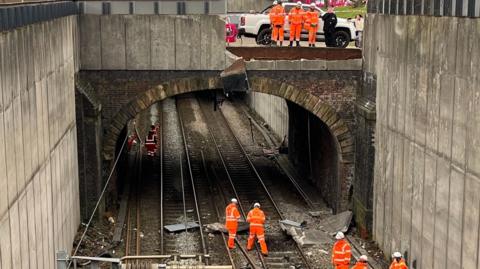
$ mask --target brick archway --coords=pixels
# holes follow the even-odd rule
[[[338,147],[340,155],[340,161],[348,163],[353,162],[353,137],[346,123],[338,114],[333,107],[313,94],[286,83],[277,81],[270,78],[262,77],[252,77],[250,80],[250,86],[253,91],[274,95],[285,99],[301,106],[315,115],[327,125],[338,143]],[[105,160],[111,160],[114,156],[116,142],[121,131],[130,119],[134,118],[139,112],[147,108],[154,103],[169,97],[185,93],[206,90],[222,89],[222,81],[217,77],[190,77],[188,78],[181,78],[166,82],[150,89],[144,92],[124,106],[120,110],[113,118],[105,136],[103,150],[103,155]]]
[[[300,106],[313,114],[326,124],[335,142],[338,154],[338,169],[337,174],[338,182],[340,183],[336,192],[338,195],[335,201],[334,209],[338,212],[348,209],[348,193],[352,182],[354,162],[354,139],[345,121],[342,119],[334,108],[319,97],[307,91],[284,82],[280,82],[270,78],[254,76],[250,78],[250,88],[254,91],[274,95],[283,98]],[[108,161],[114,158],[116,142],[122,130],[129,120],[133,118],[141,111],[147,108],[154,103],[173,96],[196,91],[222,89],[222,83],[219,77],[213,76],[208,77],[197,77],[181,78],[166,82],[147,90],[121,108],[119,112],[114,116],[104,138],[103,151],[103,158]]]

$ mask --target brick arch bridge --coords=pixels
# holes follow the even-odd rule
[[[348,209],[348,197],[352,179],[354,166],[353,157],[353,146],[354,140],[346,122],[331,104],[318,96],[300,87],[268,77],[258,76],[250,77],[250,86],[253,91],[274,95],[285,99],[302,107],[318,117],[327,127],[332,136],[337,153],[336,158],[337,167],[336,172],[336,180],[339,184],[334,204],[335,211]],[[223,84],[218,76],[210,76],[196,77],[177,78],[150,88],[138,95],[121,108],[113,117],[109,125],[106,129],[106,133],[104,137],[103,154],[104,161],[111,161],[114,157],[116,144],[122,130],[129,120],[135,117],[136,114],[147,108],[154,103],[176,95],[198,91],[221,89]]]
[[[138,97],[122,107],[118,113],[113,118],[107,130],[104,141],[103,154],[105,160],[111,160],[114,156],[116,143],[121,131],[130,119],[132,119],[141,111],[147,108],[154,103],[173,96],[198,91],[220,89],[222,88],[221,80],[217,77],[195,77],[191,78],[181,78],[172,80],[151,88],[142,93]],[[346,123],[337,113],[335,109],[315,95],[285,82],[280,82],[267,77],[255,77],[250,79],[250,86],[252,91],[274,95],[285,99],[301,106],[316,116],[328,126],[331,132],[336,139],[340,155],[340,162],[351,160],[351,153],[350,149],[352,138],[350,131]]]

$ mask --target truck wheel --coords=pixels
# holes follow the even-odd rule
[[[271,35],[272,33],[270,28],[265,28],[261,30],[257,36],[256,41],[257,44],[262,45],[270,45],[271,43]]]
[[[350,41],[350,35],[345,31],[341,30],[337,30],[334,35],[335,45],[337,47],[343,48],[347,47]]]

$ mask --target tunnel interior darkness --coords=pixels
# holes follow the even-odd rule
[[[338,171],[339,153],[335,137],[332,135],[327,125],[317,117],[297,104],[287,101],[289,113],[289,133],[288,137],[289,159],[295,166],[302,177],[307,178],[317,187],[319,194],[327,204],[336,213],[338,206],[340,194],[340,188]]]

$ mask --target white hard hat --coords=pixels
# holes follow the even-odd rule
[[[399,252],[394,252],[392,256],[395,258],[401,258],[402,256],[403,255]]]
[[[343,233],[343,232],[340,231],[339,233],[338,231],[335,237],[337,240],[344,239],[345,237]]]
[[[301,1],[297,1],[296,5],[299,6],[303,5],[302,4],[302,2]]]
[[[276,1],[277,0],[273,1],[273,5],[277,5],[279,3]]]
[[[254,204],[255,209],[256,208],[260,208],[260,204],[258,202]]]
[[[238,203],[237,199],[236,198],[232,198],[231,201],[233,203]]]
[[[367,262],[368,261],[368,257],[366,255],[362,255],[359,257],[359,261],[362,261]]]
[[[316,6],[316,4],[315,3],[311,3],[310,6],[310,7],[315,8]]]

